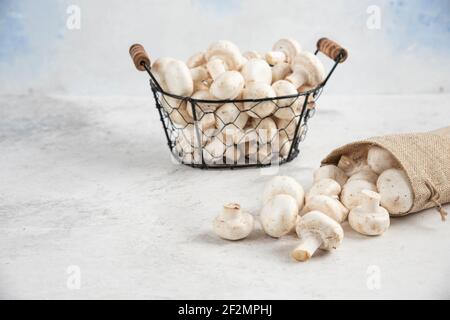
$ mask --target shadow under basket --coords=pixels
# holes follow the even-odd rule
[[[141,45],[135,44],[130,47],[130,53],[137,69],[141,71],[147,71],[150,77],[150,84],[170,150],[175,160],[182,164],[201,169],[213,169],[259,167],[282,164],[293,160],[299,153],[299,143],[305,139],[308,129],[308,122],[315,112],[315,105],[330,77],[339,63],[345,62],[348,52],[336,43],[326,38],[321,38],[317,43],[316,56],[320,51],[335,61],[321,85],[293,95],[258,99],[206,100],[174,95],[164,91],[152,73],[150,59]]]

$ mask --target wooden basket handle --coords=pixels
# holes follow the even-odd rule
[[[133,61],[136,68],[140,71],[145,71],[145,66],[144,68],[145,63],[149,68],[151,65],[150,60],[144,48],[141,44],[134,44],[130,47],[129,52],[131,57]]]
[[[337,43],[327,38],[322,38],[318,40],[317,45],[317,49],[326,55],[333,60],[342,63],[347,59],[348,55],[348,51]]]

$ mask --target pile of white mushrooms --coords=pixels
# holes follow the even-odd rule
[[[295,230],[301,241],[291,254],[298,261],[308,261],[318,249],[329,250],[336,248],[341,244],[345,233],[340,225],[347,220],[353,230],[367,236],[382,235],[390,227],[390,216],[406,214],[413,206],[413,192],[407,176],[391,153],[377,146],[371,147],[349,155],[342,155],[337,165],[325,165],[314,171],[314,183],[306,194],[300,184],[293,178],[286,176],[276,176],[269,181],[263,192],[263,206],[259,216],[261,226],[265,233],[274,238],[279,238]],[[241,210],[238,204],[225,205],[224,211],[214,221],[214,230],[221,238],[231,240],[243,239],[250,234],[254,226],[253,216]]]
[[[151,70],[164,92],[179,96],[202,100],[232,100],[272,98],[293,95],[311,90],[319,85],[325,78],[324,66],[313,53],[301,50],[299,43],[289,37],[277,41],[270,52],[264,54],[254,51],[241,52],[235,44],[226,40],[214,42],[203,52],[196,53],[185,62],[167,57],[157,59],[152,65]],[[224,160],[228,163],[235,163],[242,157],[251,158],[260,163],[269,163],[276,154],[282,159],[287,157],[293,140],[300,113],[305,101],[305,96],[278,99],[261,102],[250,102],[214,103],[200,102],[193,106],[185,99],[179,99],[162,94],[160,101],[175,128],[181,132],[176,139],[176,150],[183,161],[193,163],[200,162],[200,157],[195,151],[198,145],[194,124],[195,117],[202,136],[201,142],[204,152],[204,160],[208,163],[216,163]],[[311,95],[308,102],[312,108],[314,102]]]

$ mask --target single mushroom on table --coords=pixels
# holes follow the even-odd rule
[[[301,52],[296,56],[291,64],[291,68],[293,69],[293,73],[285,79],[289,81],[297,88],[301,87],[301,86],[306,84],[315,87],[320,84],[325,78],[325,72],[324,67],[320,60],[313,54],[309,52]]]
[[[261,224],[264,231],[271,237],[278,238],[290,232],[295,226],[298,215],[298,201],[290,195],[286,194],[276,194],[265,203],[261,211],[260,216]]]
[[[383,148],[376,146],[372,146],[368,151],[367,158],[367,162],[370,167],[375,173],[380,174],[384,171],[391,168],[398,168],[398,164],[397,160],[393,157],[391,153]]]
[[[376,192],[368,190],[363,190],[362,193],[364,197],[361,205],[351,210],[348,217],[349,225],[356,231],[365,235],[379,235],[385,232],[390,227],[390,220],[388,211],[384,208],[380,206],[380,195]]]
[[[266,59],[269,64],[274,65],[284,62],[291,63],[297,54],[301,52],[301,47],[299,43],[295,40],[290,38],[284,38],[277,41],[273,46],[272,51],[266,53]]]
[[[244,87],[244,79],[241,74],[237,71],[226,71],[216,78],[211,85],[210,90],[211,94],[218,99],[225,100],[230,99],[234,99],[240,95]]]
[[[224,206],[222,212],[214,219],[213,224],[213,228],[215,233],[220,237],[227,240],[238,240],[242,239],[246,237],[250,234],[253,229],[254,225],[254,220],[253,216],[246,212],[242,210],[239,204],[235,203],[230,203],[225,205]]]
[[[381,197],[381,205],[388,210],[391,215],[400,215],[408,212],[413,207],[414,195],[410,182],[404,170],[392,168],[381,173],[377,181],[377,187]]]
[[[262,82],[270,85],[272,82],[272,72],[271,68],[268,63],[264,60],[260,59],[250,59],[245,63],[240,71],[245,80],[246,84],[253,82]]]
[[[293,178],[288,176],[276,176],[269,181],[265,187],[263,193],[263,203],[267,203],[270,199],[276,195],[281,194],[287,194],[293,197],[297,202],[299,210],[302,209],[304,202],[304,195],[305,195],[303,187]]]
[[[311,211],[298,219],[296,230],[297,234],[301,240],[300,244],[293,250],[291,254],[294,259],[298,261],[306,261],[310,259],[316,251],[317,249],[328,250],[337,248],[342,242],[344,235],[343,229],[340,224],[320,211]]]
[[[329,178],[334,180],[338,182],[341,186],[341,187],[344,185],[348,178],[344,171],[336,166],[334,165],[325,165],[315,170],[313,174],[314,176],[314,182],[316,182],[320,180],[325,178]]]
[[[215,80],[223,73],[227,71],[235,71],[240,69],[243,62],[243,58],[238,47],[233,43],[229,41],[225,40],[221,40],[211,44],[205,53],[205,58],[207,61],[207,69],[213,80]]]
[[[263,82],[251,82],[244,88],[243,93],[243,99],[256,99],[273,98],[277,96],[271,85]],[[254,102],[250,101],[244,102],[244,109],[250,117],[257,118],[264,118],[272,114],[275,110],[276,106],[272,100],[262,101]]]

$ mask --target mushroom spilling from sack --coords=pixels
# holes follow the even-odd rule
[[[163,112],[170,123],[171,133],[174,137],[174,149],[181,160],[186,163],[231,164],[247,163],[266,164],[277,162],[287,159],[295,145],[306,132],[306,128],[301,122],[302,112],[315,106],[312,92],[325,80],[324,67],[318,58],[312,53],[303,50],[296,40],[289,38],[284,38],[275,42],[271,50],[265,53],[254,51],[241,52],[237,45],[227,40],[222,40],[211,43],[204,51],[195,53],[184,62],[173,58],[163,57],[153,62],[151,69],[162,90],[159,99]],[[193,139],[184,139],[181,134],[190,126],[194,127]]]

